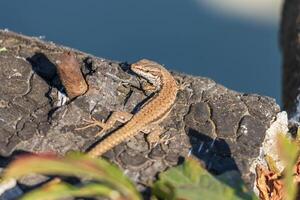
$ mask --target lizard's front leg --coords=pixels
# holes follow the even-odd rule
[[[121,123],[125,123],[131,119],[133,115],[130,113],[129,113],[122,111],[114,111],[110,116],[105,122],[94,119],[96,118],[92,118],[89,120],[83,120],[88,123],[86,126],[78,128],[75,129],[78,130],[82,130],[91,127],[98,126],[102,128],[102,130],[97,133],[96,136],[98,136],[104,134],[105,132],[113,127],[117,121]]]
[[[181,77],[176,77],[176,84],[178,88],[178,89],[182,91],[191,86],[191,83],[187,82],[184,82],[184,79]]]

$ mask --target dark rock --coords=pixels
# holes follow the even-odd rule
[[[100,128],[94,127],[79,131],[74,129],[86,125],[83,119],[88,119],[92,116],[98,119],[106,119],[112,111],[119,111],[136,112],[147,97],[141,89],[141,85],[136,76],[128,71],[128,64],[117,62],[95,57],[75,50],[10,32],[0,31],[0,46],[9,50],[0,54],[0,78],[2,82],[0,89],[0,156],[7,156],[18,149],[31,152],[55,152],[59,154],[63,154],[71,150],[85,151],[99,139],[94,137]],[[142,188],[155,178],[157,173],[179,163],[180,158],[188,156],[190,151],[195,156],[201,159],[210,171],[217,174],[232,170],[239,170],[246,182],[251,185],[253,180],[249,176],[249,167],[253,159],[258,156],[260,146],[266,131],[272,120],[280,110],[275,101],[269,98],[256,95],[246,95],[232,91],[207,78],[190,76],[177,73],[173,73],[174,77],[190,84],[190,86],[179,92],[176,104],[167,118],[161,123],[170,139],[167,143],[158,145],[154,149],[149,150],[143,134],[124,142],[104,155],[119,166]],[[65,50],[74,52],[81,64],[89,86],[89,90],[86,94],[71,101],[68,100],[53,68],[53,64]]]

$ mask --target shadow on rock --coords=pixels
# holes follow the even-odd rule
[[[191,151],[192,155],[200,159],[204,163],[207,170],[216,175],[221,174],[225,172],[234,170],[239,171],[235,161],[232,157],[230,149],[228,145],[225,140],[218,138],[214,139],[193,129],[188,129],[188,133],[192,147]]]
[[[60,91],[62,91],[65,89],[64,88],[58,76],[56,65],[51,62],[44,53],[37,53],[31,57],[27,58],[27,60],[32,66],[32,70],[44,80],[49,84],[49,86],[53,87]]]

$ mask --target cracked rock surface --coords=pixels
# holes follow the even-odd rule
[[[85,151],[102,137],[94,137],[101,128],[93,127],[83,130],[75,130],[85,125],[84,119],[88,119],[92,116],[97,119],[106,119],[112,111],[125,111],[135,113],[141,102],[147,99],[147,94],[141,89],[139,80],[134,74],[130,72],[128,64],[99,58],[76,50],[56,45],[51,43],[5,31],[0,31],[0,47],[4,47],[8,50],[0,52],[0,125],[0,152],[2,162],[16,151],[39,152],[55,152],[61,155],[72,150]],[[239,93],[228,89],[207,78],[190,76],[177,73],[173,73],[176,79],[181,79],[190,85],[179,93],[174,107],[169,115],[161,124],[167,132],[163,133],[172,139],[168,143],[158,145],[152,149],[148,148],[144,133],[129,139],[104,155],[122,168],[126,174],[142,188],[155,178],[157,173],[177,164],[185,157],[192,154],[202,160],[208,170],[217,175],[230,170],[238,170],[249,187],[253,182],[254,175],[250,173],[251,162],[259,155],[259,148],[265,136],[265,132],[280,109],[273,99],[256,95]],[[67,99],[62,86],[56,72],[55,63],[59,56],[66,51],[73,51],[81,65],[90,90],[85,94],[71,101]],[[116,128],[121,124],[116,124]]]

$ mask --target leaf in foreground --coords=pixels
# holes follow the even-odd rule
[[[290,200],[295,200],[297,193],[297,188],[300,181],[299,176],[300,168],[299,161],[296,163],[299,153],[299,147],[295,144],[297,144],[290,139],[286,137],[286,134],[278,134],[277,143],[277,147],[280,158],[284,163],[285,165],[284,173],[281,173],[272,167],[271,169],[268,164],[268,168],[261,165],[256,165],[256,185],[259,192],[259,196],[261,200],[283,200],[281,199]]]
[[[297,185],[294,181],[294,176],[293,178],[294,172],[294,167],[298,157],[299,153],[299,147],[289,139],[284,136],[283,134],[279,134],[278,137],[278,146],[279,154],[282,160],[285,161],[286,165],[285,170],[285,175],[283,180],[284,184],[285,192],[286,196],[285,197],[286,200],[292,200],[296,199],[297,191]]]
[[[141,199],[139,192],[137,191],[135,187],[125,175],[116,167],[103,159],[95,159],[83,154],[76,153],[72,153],[64,157],[60,157],[52,155],[30,155],[22,156],[6,168],[4,172],[3,179],[5,180],[13,178],[18,179],[26,175],[33,173],[48,175],[54,175],[71,176],[82,177],[103,183],[106,186],[108,186],[117,191],[126,199]]]
[[[235,188],[231,187],[227,184],[219,180],[210,174],[195,160],[191,159],[187,159],[184,164],[175,168],[172,168],[164,172],[159,175],[159,180],[154,185],[153,189],[153,193],[158,197],[162,199],[172,200],[179,199],[197,200],[206,199],[242,200],[252,200],[257,199],[253,193],[245,191],[244,185],[240,185],[239,187]],[[222,177],[223,181],[226,180],[226,177]]]
[[[102,184],[92,183],[79,187],[73,186],[69,184],[62,182],[58,182],[60,183],[47,184],[26,194],[19,199],[22,200],[35,200],[39,199],[48,200],[53,200],[71,197],[94,197],[99,196],[106,197],[113,200],[121,199],[121,197],[120,193]]]

